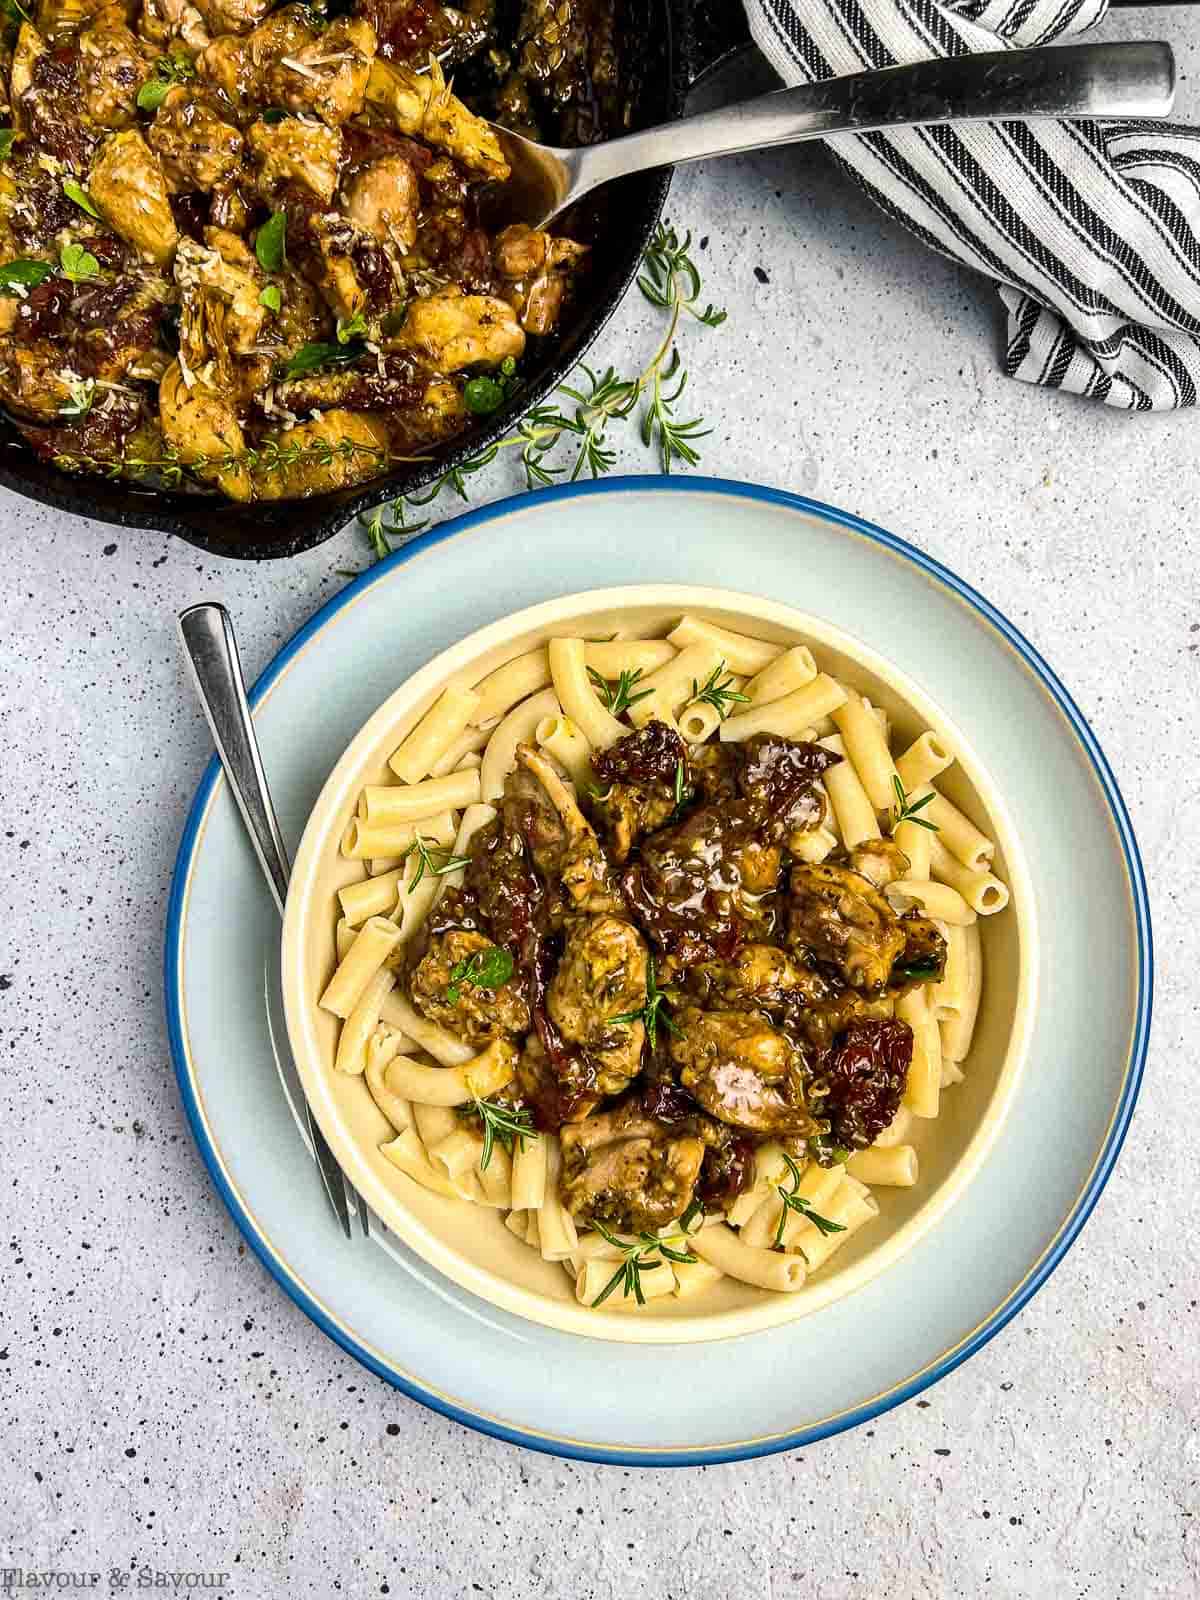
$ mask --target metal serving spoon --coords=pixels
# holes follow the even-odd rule
[[[233,625],[226,609],[215,602],[192,605],[179,614],[178,625],[186,657],[229,785],[277,909],[283,914],[291,868],[272,802],[248,704]],[[362,1199],[344,1177],[303,1093],[279,1019],[281,996],[277,1008],[268,992],[268,1024],[284,1091],[295,1115],[298,1096],[305,1115],[308,1137],[331,1206],[346,1236],[352,1238],[351,1209],[356,1212],[363,1232],[369,1233],[368,1212]],[[267,984],[273,985],[278,961],[267,960]]]
[[[655,167],[803,141],[842,132],[864,132],[908,126],[1038,117],[1105,118],[1158,118],[1171,112],[1176,88],[1172,49],[1163,42],[1132,42],[1007,51],[920,62],[783,89],[743,102],[580,149],[560,149],[542,145],[493,124],[513,174],[495,196],[496,219],[543,227],[567,206],[609,180]]]

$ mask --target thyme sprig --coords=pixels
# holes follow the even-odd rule
[[[932,791],[915,801],[911,802],[898,775],[894,775],[892,781],[897,803],[892,809],[893,829],[904,821],[909,821],[930,831],[938,831],[938,825],[928,819],[916,815],[931,802],[934,796]]]
[[[470,858],[465,856],[455,856],[449,848],[424,835],[417,835],[409,846],[401,853],[400,858],[403,862],[415,853],[418,865],[406,892],[412,894],[427,874],[434,878],[446,875],[470,864]],[[435,855],[441,856],[441,861],[434,861]]]
[[[350,460],[360,455],[374,456],[382,465],[389,461],[423,459],[393,456],[384,448],[344,438],[336,441],[321,439],[309,445],[285,444],[270,440],[255,448],[217,453],[189,453],[186,459],[173,446],[164,445],[161,455],[106,457],[80,452],[61,452],[55,455],[54,464],[64,470],[80,470],[98,474],[112,481],[125,479],[137,481],[153,476],[160,479],[166,487],[179,488],[186,473],[201,471],[230,472],[241,468],[253,472],[277,473],[291,467],[313,463],[326,467],[338,460]]]
[[[802,1175],[801,1170],[793,1158],[784,1151],[783,1159],[789,1170],[790,1190],[781,1183],[775,1186],[782,1205],[774,1239],[775,1247],[781,1246],[789,1211],[813,1223],[820,1233],[827,1235],[847,1230],[844,1225],[833,1221],[816,1212],[807,1200],[797,1193]]]
[[[687,232],[681,242],[675,229],[668,224],[660,224],[644,255],[645,273],[637,279],[639,287],[647,299],[661,308],[670,308],[676,305],[706,326],[715,328],[727,320],[727,312],[715,309],[710,302],[703,311],[698,309],[701,281],[699,271],[690,256],[691,232]]]
[[[692,679],[692,703],[709,703],[723,720],[730,714],[730,706],[736,703],[749,703],[749,697],[732,686],[736,681],[732,674],[722,677],[726,670],[726,664],[723,659],[701,687],[696,679]]]
[[[622,670],[613,687],[595,668],[587,667],[588,676],[603,704],[615,718],[635,703],[652,695],[653,689],[644,689],[633,692],[642,675],[642,669]]]
[[[659,990],[657,986],[655,963],[652,955],[647,956],[646,999],[642,1007],[612,1017],[608,1020],[615,1025],[632,1025],[640,1020],[644,1025],[647,1040],[652,1051],[656,1046],[659,1021],[667,1031],[678,1036],[681,1031],[670,1016],[666,1008],[668,1002],[674,1003],[674,993],[669,989]]]
[[[473,1109],[480,1117],[483,1128],[483,1148],[479,1163],[481,1170],[486,1170],[490,1163],[497,1139],[511,1155],[515,1146],[523,1150],[527,1141],[540,1137],[533,1126],[531,1112],[525,1107],[516,1108],[503,1103],[474,1097]]]
[[[662,1237],[648,1232],[641,1232],[633,1242],[626,1242],[608,1230],[604,1224],[596,1221],[595,1226],[607,1242],[621,1251],[621,1261],[613,1275],[590,1304],[597,1307],[620,1286],[624,1297],[633,1297],[638,1305],[646,1305],[641,1279],[642,1273],[656,1269],[664,1264],[662,1258],[679,1263],[694,1263],[698,1258],[690,1251],[685,1233],[679,1232]],[[661,1259],[649,1260],[656,1253]]]

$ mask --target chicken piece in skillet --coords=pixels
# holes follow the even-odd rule
[[[180,236],[170,207],[167,183],[161,161],[136,128],[127,128],[109,136],[93,160],[88,187],[91,199],[115,232],[160,266],[167,266],[173,258]]]
[[[532,1020],[519,975],[496,987],[485,987],[451,975],[459,965],[494,949],[493,940],[479,932],[453,930],[430,936],[427,949],[410,975],[410,991],[413,1005],[430,1020],[476,1044],[498,1036],[520,1036],[528,1032]]]
[[[388,458],[389,436],[385,422],[378,416],[334,409],[323,413],[319,418],[268,436],[268,441],[280,447],[308,453],[288,465],[278,466],[275,470],[257,469],[254,475],[255,495],[262,499],[302,498],[352,486],[377,475]]]
[[[53,45],[60,38],[75,33],[97,14],[110,8],[113,0],[39,0],[34,15],[34,24],[42,39]],[[123,20],[128,21],[133,7],[124,3],[119,9]]]
[[[195,57],[212,42],[209,30],[199,9],[189,0],[144,0],[137,26],[139,33],[152,44],[164,50],[173,45],[182,46],[182,53]]]
[[[564,1041],[585,1056],[595,1075],[595,1089],[605,1097],[623,1092],[640,1070],[645,1028],[641,1019],[615,1024],[612,1019],[641,1011],[647,994],[647,949],[638,931],[623,917],[606,914],[569,920],[562,957],[546,994],[549,1014]]]
[[[79,36],[77,46],[79,54],[79,86],[83,111],[94,126],[113,130],[131,126],[137,119],[136,96],[144,81],[151,76],[156,53],[129,29],[123,5],[107,5],[93,17],[90,25]]]
[[[267,99],[296,113],[310,113],[335,127],[363,110],[364,96],[377,44],[374,30],[368,22],[356,17],[339,17],[306,42],[297,44],[273,58],[266,77]]]
[[[673,1015],[675,1030],[670,1033],[667,1048],[670,1060],[679,1070],[680,1082],[713,1118],[758,1134],[804,1136],[818,1130],[804,1097],[807,1066],[802,1050],[760,1012],[751,1010],[705,1011],[690,1005],[677,1008]]]
[[[336,317],[346,320],[384,307],[398,288],[392,267],[373,237],[336,212],[309,218],[306,231],[311,249],[306,253],[305,268]]]
[[[563,1154],[562,1199],[576,1221],[596,1223],[631,1233],[654,1230],[678,1218],[690,1204],[706,1147],[693,1133],[677,1131],[645,1115],[635,1100],[628,1101],[563,1128],[560,1134]]]
[[[496,366],[508,357],[521,357],[525,347],[525,335],[507,302],[491,295],[467,295],[452,285],[411,303],[400,332],[391,343],[392,347],[410,348],[432,367],[443,372],[454,372],[471,365]]]
[[[236,173],[241,162],[245,142],[239,130],[222,117],[219,105],[214,99],[189,87],[177,85],[168,90],[148,131],[148,141],[161,160],[168,184],[173,193],[211,190]]]
[[[887,986],[894,962],[904,948],[906,940],[898,919],[883,894],[866,878],[847,866],[825,862],[816,864],[796,863],[791,870],[786,933],[786,945],[802,959],[835,969],[848,986],[868,994],[879,993]]]
[[[366,99],[373,112],[405,134],[416,136],[447,151],[469,169],[491,179],[502,180],[509,176],[510,169],[503,155],[498,138],[487,122],[473,114],[448,88],[439,63],[431,60],[428,72],[420,73],[407,66],[375,57],[366,83]]]
[[[270,74],[276,61],[287,55],[296,60],[296,53],[314,46],[321,35],[310,26],[311,14],[303,5],[291,4],[270,13],[247,34],[220,33],[195,61],[199,76],[219,89],[238,114],[246,115],[253,104],[268,105],[275,103],[270,92]],[[292,74],[298,81],[302,75]]]
[[[614,863],[623,865],[640,839],[662,827],[669,820],[688,784],[687,750],[679,734],[660,721],[652,721],[592,757],[597,789],[588,802],[589,810],[603,836],[606,849]]]
[[[246,33],[262,21],[271,9],[273,0],[195,0],[196,6],[202,17],[207,30],[214,36],[228,34],[238,35]]]
[[[572,793],[549,760],[540,751],[521,743],[516,750],[517,762],[540,784],[562,824],[563,834],[558,872],[569,912],[597,915],[611,912],[622,917],[625,908],[611,877],[609,865],[594,831],[580,810]]]
[[[411,161],[402,154],[386,155],[360,169],[346,185],[345,209],[348,219],[383,243],[390,243],[403,253],[411,252],[416,242],[418,218],[421,202],[418,173]]]
[[[516,311],[522,327],[528,333],[540,335],[549,331],[557,321],[572,272],[587,254],[587,247],[567,239],[561,239],[523,224],[514,224],[502,231],[493,242],[493,257],[498,273],[506,282],[506,293]]]
[[[337,187],[339,166],[342,154],[342,139],[338,129],[321,122],[289,117],[274,123],[257,120],[247,128],[246,138],[249,149],[257,165],[256,187],[265,200],[272,203],[281,185],[290,182],[301,183],[326,205],[331,201]]]

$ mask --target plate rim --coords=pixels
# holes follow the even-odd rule
[[[164,992],[169,1049],[190,1129],[211,1178],[245,1240],[280,1287],[323,1332],[367,1368],[416,1401],[476,1431],[547,1454],[624,1466],[688,1466],[745,1460],[811,1444],[876,1418],[947,1376],[999,1333],[1042,1287],[1072,1247],[1107,1184],[1127,1134],[1144,1074],[1153,1007],[1153,933],[1144,869],[1126,805],[1108,760],[1069,691],[1030,641],[984,596],[935,558],[878,525],[826,503],[767,486],[708,476],[625,475],[540,490],[535,501],[520,493],[461,514],[412,539],[389,558],[368,569],[330,599],[285,642],[254,683],[248,697],[253,710],[295,657],[337,612],[408,561],[467,530],[533,504],[631,492],[713,494],[765,504],[818,519],[867,540],[933,578],[999,633],[1058,708],[1087,758],[1105,800],[1123,856],[1136,938],[1136,989],[1128,1061],[1108,1129],[1087,1181],[1044,1250],[1006,1297],[964,1340],[898,1385],[835,1416],[772,1437],[735,1444],[667,1451],[632,1450],[528,1431],[466,1407],[395,1370],[333,1322],[279,1258],[225,1180],[190,1084],[181,1001],[184,913],[190,876],[203,821],[221,770],[215,755],[209,760],[187,814],[171,879],[164,940]]]

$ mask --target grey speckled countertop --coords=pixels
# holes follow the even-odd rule
[[[1198,415],[1134,417],[1013,384],[997,372],[1000,313],[992,288],[926,253],[839,181],[813,150],[732,161],[678,177],[669,211],[700,238],[706,293],[732,313],[727,329],[688,335],[694,388],[718,429],[704,449],[709,470],[801,490],[879,521],[948,562],[999,604],[1063,675],[1112,760],[1135,820],[1152,886],[1159,962],[1154,1043],[1142,1100],[1118,1170],[1076,1249],[1024,1313],[979,1355],[926,1395],[859,1431],[779,1459],[686,1472],[630,1471],[546,1459],[478,1436],[404,1399],[339,1352],[278,1290],[243,1245],[191,1145],[168,1061],[159,986],[165,894],[184,812],[209,750],[175,651],[172,617],[186,602],[221,596],[235,613],[252,675],[365,556],[354,529],[294,563],[254,568],[211,560],[167,539],[91,525],[3,496],[4,574],[0,600],[0,1187],[5,1198],[0,1330],[0,1568],[101,1570],[229,1571],[225,1592],[250,1600],[284,1595],[547,1596],[875,1600],[875,1596],[1189,1600],[1200,1593],[1200,1317],[1195,870],[1200,854],[1200,557]],[[1180,9],[1141,14],[1142,30],[1184,41],[1182,111],[1196,115],[1200,27]],[[597,347],[600,360],[635,363],[654,336],[632,299]],[[514,486],[497,467],[479,486],[491,495]],[[1106,34],[1135,36],[1139,19],[1127,16]],[[647,470],[635,446],[621,465]]]

